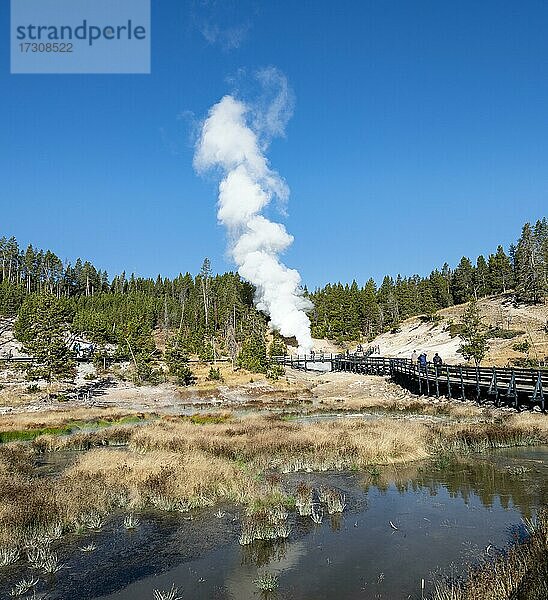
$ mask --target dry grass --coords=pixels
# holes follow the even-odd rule
[[[548,419],[545,415],[532,413],[512,414],[507,420],[507,424],[524,432],[534,432],[544,440],[548,440]]]
[[[276,380],[267,379],[265,375],[261,373],[253,373],[241,368],[233,369],[231,363],[223,362],[219,362],[215,365],[208,363],[190,363],[190,366],[196,379],[196,384],[188,388],[182,388],[183,390],[208,391],[218,390],[219,386],[237,387],[239,386],[246,387],[251,383],[263,386],[273,392],[281,392],[285,391],[295,393],[300,390],[306,393],[308,389],[307,385],[299,381],[290,381],[283,376]],[[207,380],[211,366],[218,368],[224,381]]]
[[[372,410],[379,410],[398,414],[418,414],[435,416],[442,415],[458,418],[478,418],[484,414],[484,410],[477,405],[470,403],[459,403],[442,399],[433,402],[433,398],[418,398],[411,395],[395,399],[391,398],[386,399],[377,397],[357,398],[346,399],[342,402],[330,401],[323,401],[322,405],[325,409],[341,411],[353,411],[358,412]]]
[[[167,510],[182,510],[226,501],[250,505],[265,497],[279,500],[284,497],[278,481],[264,474],[276,472],[370,469],[379,464],[405,467],[411,462],[443,452],[461,453],[493,447],[544,442],[548,441],[548,423],[543,415],[516,415],[478,423],[452,422],[436,424],[404,419],[340,420],[330,422],[300,423],[276,417],[258,415],[237,419],[226,413],[194,419],[173,417],[159,418],[136,427],[113,427],[66,436],[43,436],[26,445],[11,443],[0,446],[0,545],[8,541],[20,545],[30,529],[60,523],[65,531],[74,529],[84,513],[98,511],[103,514],[122,508],[134,510],[149,507]],[[87,450],[77,461],[55,478],[39,477],[33,474],[34,453],[69,447]],[[118,411],[84,411],[76,413],[80,418],[109,417],[115,419],[125,414]],[[70,422],[76,415],[71,413],[48,415],[47,425]],[[110,444],[128,444],[126,449],[91,449]],[[12,424],[19,427],[30,422],[15,419]]]
[[[113,493],[118,498],[125,498],[130,508],[141,508],[154,506],[158,498],[164,498],[176,503],[190,507],[211,505],[222,499],[240,503],[246,502],[253,497],[253,482],[231,461],[210,456],[203,452],[193,450],[183,454],[163,451],[154,451],[143,454],[127,450],[114,452],[97,448],[87,453],[64,473],[64,482],[74,489],[78,489],[82,482],[86,482],[86,496],[93,487],[103,499],[101,508],[106,512],[110,509],[110,497]],[[101,489],[108,490],[106,499]]]
[[[84,408],[61,410],[52,410],[36,412],[30,412],[0,415],[0,431],[26,430],[59,427],[75,422],[89,422],[97,420],[111,421],[115,421],[128,416],[142,416],[142,414],[136,411],[118,409]]]
[[[516,414],[503,418],[497,417],[486,422],[468,423],[450,423],[433,426],[429,443],[433,450],[439,452],[452,452],[459,453],[471,451],[480,452],[493,448],[504,447],[534,445],[548,443],[548,421],[544,415],[528,414]]]
[[[58,523],[64,532],[77,530],[87,514],[104,515],[118,509],[135,509],[154,508],[185,511],[197,507],[211,505],[221,500],[244,504],[251,502],[265,493],[261,485],[232,462],[226,459],[216,458],[199,451],[191,451],[184,454],[160,451],[141,454],[126,450],[116,451],[97,449],[88,451],[73,465],[56,478],[39,478],[32,475],[28,468],[30,454],[19,449],[6,451],[7,446],[1,448],[0,461],[0,546],[23,546],[33,531],[46,529]]]
[[[397,422],[386,420],[300,424],[267,417],[253,416],[236,422],[200,427],[184,422],[159,422],[142,428],[135,432],[130,441],[130,447],[138,451],[165,450],[182,453],[195,448],[218,457],[249,462],[261,469],[276,467],[282,470],[318,470],[352,468],[375,463],[387,463],[402,462],[424,458],[428,453],[424,443],[427,431],[424,425],[416,422]]]
[[[79,432],[68,435],[62,435],[46,434],[40,435],[32,440],[32,447],[36,453],[40,453],[58,451],[66,449],[83,450],[87,450],[99,446],[116,446],[127,445],[132,435],[132,428],[127,425],[118,426],[114,425],[96,431],[84,432]]]
[[[513,546],[507,553],[500,555],[494,560],[472,569],[466,581],[462,583],[450,583],[438,585],[431,600],[546,600],[548,596],[548,509],[542,509],[535,521],[527,524],[529,536],[526,540]]]

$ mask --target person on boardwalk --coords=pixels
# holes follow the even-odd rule
[[[419,355],[418,360],[419,365],[420,369],[425,371],[427,367],[427,356],[424,352]]]
[[[433,358],[433,364],[437,367],[441,366],[443,363],[442,359],[437,352],[436,352]]]
[[[414,365],[417,362],[418,356],[417,352],[418,351],[414,350],[411,356],[411,360]]]

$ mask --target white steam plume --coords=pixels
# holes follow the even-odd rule
[[[219,186],[218,218],[228,229],[231,255],[238,266],[239,274],[256,287],[255,306],[270,317],[272,327],[286,337],[296,336],[300,352],[308,352],[312,347],[309,319],[305,311],[312,308],[311,302],[302,295],[300,274],[279,261],[279,256],[294,240],[282,224],[269,221],[261,212],[275,196],[284,201],[289,195],[288,187],[276,172],[270,169],[257,135],[256,114],[253,119],[255,130],[249,124],[251,111],[249,106],[231,96],[227,95],[211,108],[203,124],[194,159],[195,168],[200,172],[219,165],[225,174]],[[275,105],[264,117],[268,120],[264,129],[280,134],[271,120],[280,107]]]

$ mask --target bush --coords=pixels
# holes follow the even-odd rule
[[[279,364],[275,363],[271,363],[267,371],[267,377],[270,379],[277,380],[277,379],[285,374],[285,370],[283,366]]]
[[[464,329],[463,325],[459,323],[455,323],[451,321],[450,321],[445,329],[446,332],[448,332],[451,338],[455,338],[463,333]]]
[[[443,319],[443,316],[437,313],[430,313],[428,314],[424,314],[419,316],[419,320],[423,323],[432,323],[436,324],[440,323]]]
[[[139,385],[144,384],[157,385],[165,380],[165,376],[163,370],[157,367],[153,363],[141,360],[137,360],[136,370],[135,368],[132,378],[135,384]]]
[[[530,341],[526,340],[525,340],[521,342],[517,342],[513,344],[512,349],[518,352],[527,353],[531,347]]]
[[[209,371],[209,373],[206,380],[223,382],[224,380],[221,373],[219,368],[211,367]]]
[[[492,338],[507,339],[511,339],[516,337],[525,333],[525,332],[518,330],[514,330],[504,329],[497,327],[493,327],[488,330],[488,337]]]
[[[111,360],[109,353],[105,350],[101,349],[94,353],[93,358],[93,363],[97,371],[104,371],[108,366]]]
[[[40,391],[40,387],[36,384],[31,384],[27,386],[26,391],[27,393],[31,394],[36,393]]]

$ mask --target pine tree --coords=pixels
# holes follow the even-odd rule
[[[477,302],[474,298],[465,310],[462,317],[461,322],[462,330],[460,334],[463,341],[458,350],[459,353],[463,355],[466,360],[474,360],[477,367],[481,363],[489,348],[486,332]]]
[[[274,332],[273,339],[270,345],[268,350],[268,354],[270,357],[277,356],[283,356],[287,354],[287,345],[285,342],[277,332]]]
[[[539,240],[535,234],[530,224],[526,223],[523,228],[522,233],[517,245],[515,253],[515,268],[516,290],[518,298],[523,301],[536,303],[540,302],[546,292],[545,271],[541,247]]]
[[[477,259],[474,274],[474,282],[475,298],[481,298],[489,295],[489,272],[487,263],[483,255],[479,255]]]
[[[452,283],[452,293],[455,303],[460,304],[470,300],[470,298],[475,297],[474,276],[474,268],[469,258],[463,256],[453,274]]]
[[[268,363],[266,352],[266,345],[263,337],[259,335],[255,334],[244,340],[238,356],[238,365],[249,371],[257,373],[267,373]]]
[[[189,360],[188,355],[184,348],[184,340],[179,336],[175,336],[169,340],[166,347],[165,360],[171,374],[175,376],[179,384],[187,386],[192,384],[195,379],[188,363]]]
[[[29,376],[34,379],[43,378],[49,383],[66,378],[72,378],[75,373],[75,364],[66,343],[69,323],[72,317],[71,312],[66,303],[49,294],[32,294],[25,298],[15,325],[14,332],[18,340],[22,342],[24,351],[33,357],[37,364],[32,366],[29,371]]]
[[[488,261],[488,274],[489,288],[491,293],[505,293],[513,286],[512,267],[510,259],[505,253],[503,247],[499,245],[495,254],[490,254]]]
[[[389,276],[385,276],[377,294],[378,302],[380,308],[382,321],[381,326],[384,329],[394,328],[398,326],[400,319],[398,302],[395,293],[395,287],[393,279]]]

